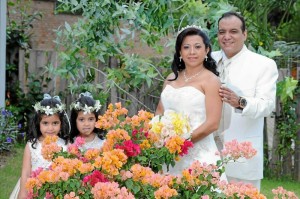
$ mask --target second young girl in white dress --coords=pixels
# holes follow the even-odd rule
[[[85,92],[80,94],[78,99],[70,105],[71,113],[71,132],[70,136],[72,144],[77,136],[81,136],[85,141],[84,145],[81,148],[82,151],[92,148],[100,149],[104,142],[105,134],[102,130],[95,128],[96,121],[97,121],[101,106],[99,100],[94,100],[92,96],[89,92]]]

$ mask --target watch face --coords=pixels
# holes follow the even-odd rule
[[[241,98],[240,102],[240,106],[244,108],[247,104],[247,103],[246,99],[242,98]]]

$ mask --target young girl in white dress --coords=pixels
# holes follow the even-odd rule
[[[71,113],[71,129],[70,139],[72,143],[75,141],[76,137],[80,136],[84,138],[85,142],[81,149],[84,151],[88,149],[93,148],[100,149],[104,143],[105,135],[104,131],[99,129],[95,128],[96,121],[97,121],[101,105],[99,100],[94,100],[92,95],[88,92],[80,94],[78,99],[70,105]]]
[[[35,112],[29,125],[29,130],[26,138],[28,141],[25,147],[23,158],[23,161],[21,177],[17,183],[13,191],[10,196],[10,199],[14,199],[16,198],[20,199],[27,198],[27,191],[25,187],[27,179],[30,177],[32,171],[36,170],[37,168],[41,168],[45,169],[49,167],[51,163],[43,158],[41,152],[42,146],[42,142],[46,136],[51,136],[55,135],[59,137],[57,142],[59,146],[63,147],[64,150],[66,150],[67,143],[69,130],[70,128],[67,115],[64,109],[65,105],[61,103],[60,98],[57,96],[52,97],[48,94],[44,94],[44,99],[40,102],[36,103],[34,107]]]

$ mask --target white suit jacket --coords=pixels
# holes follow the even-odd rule
[[[258,180],[263,178],[263,133],[264,117],[268,116],[275,109],[276,83],[278,76],[278,71],[275,61],[264,56],[258,54],[251,51],[244,45],[243,49],[236,55],[227,61],[229,64],[226,69],[222,71],[222,63],[226,58],[222,51],[213,52],[213,57],[217,63],[219,72],[222,72],[221,81],[225,81],[226,86],[235,92],[239,96],[246,98],[247,104],[242,112],[235,109],[227,104],[227,108],[223,109],[223,115],[224,117],[222,121],[225,124],[219,126],[227,126],[223,133],[225,143],[236,138],[239,142],[248,141],[252,142],[252,146],[257,150],[256,156],[251,159],[233,163],[228,163],[225,167],[225,172],[227,176],[237,178],[249,180]],[[223,75],[227,76],[225,79]]]

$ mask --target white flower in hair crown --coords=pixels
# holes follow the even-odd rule
[[[188,25],[185,27],[181,28],[180,32],[179,30],[177,36],[185,30],[189,28],[193,28],[197,29],[202,30],[202,27],[201,26],[193,25]]]
[[[83,107],[80,102],[75,102],[77,103],[73,102],[70,106],[71,111],[73,109],[74,109],[78,111],[83,111],[83,114],[89,114],[95,111],[98,112],[102,106],[103,105],[101,105],[99,100],[95,100],[95,102],[94,106],[87,106],[86,103]],[[86,93],[82,93],[78,96],[85,96],[89,97],[93,99],[92,95],[88,92],[84,92]]]
[[[45,114],[49,116],[50,115],[52,115],[58,113],[58,112],[61,113],[65,110],[65,105],[63,104],[56,104],[56,107],[49,108],[51,107],[49,106],[43,106],[42,107],[41,102],[36,103],[34,106],[33,106],[36,112],[40,112]],[[61,101],[59,97],[60,96],[56,96],[52,97],[48,94],[44,94],[44,96],[43,100],[47,99],[51,99],[51,98],[55,99],[61,103]]]

